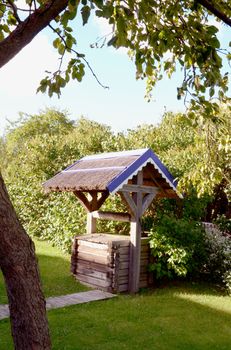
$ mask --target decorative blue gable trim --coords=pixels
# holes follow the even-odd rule
[[[174,190],[177,191],[176,188],[177,182],[167,169],[151,149],[145,149],[138,159],[137,159],[121,173],[114,179],[109,183],[107,187],[110,193],[115,193],[117,189],[119,189],[124,182],[133,176],[144,166],[149,162],[153,164],[154,166],[167,181]]]

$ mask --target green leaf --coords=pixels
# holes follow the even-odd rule
[[[215,92],[214,86],[213,88],[212,86],[209,90],[209,96],[212,97],[214,96]]]
[[[107,45],[110,46],[115,46],[117,41],[117,36],[112,37],[108,42]]]
[[[83,23],[84,26],[87,23],[90,16],[91,8],[87,5],[86,5],[82,7],[81,12]]]
[[[56,38],[53,42],[53,44],[54,48],[58,48],[61,42],[61,39],[60,38]]]

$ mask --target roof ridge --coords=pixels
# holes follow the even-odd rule
[[[133,156],[131,155],[137,156],[135,155],[139,156],[146,152],[146,151],[150,149],[151,148],[143,148],[145,149],[140,149],[124,151],[119,151],[102,153],[91,155],[86,156],[80,159],[81,161],[83,160],[87,160],[102,159],[118,157],[127,156]]]

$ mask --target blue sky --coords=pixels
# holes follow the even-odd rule
[[[183,102],[176,99],[176,87],[180,85],[181,77],[177,73],[170,81],[167,77],[157,85],[153,92],[153,100],[149,103],[145,101],[145,81],[136,81],[134,63],[130,61],[124,50],[116,50],[112,48],[105,47],[101,49],[91,49],[90,46],[98,37],[108,33],[110,29],[105,22],[92,20],[83,28],[79,22],[77,39],[79,51],[84,53],[101,82],[109,87],[108,90],[101,88],[87,68],[85,77],[81,83],[71,82],[63,91],[59,100],[56,96],[50,98],[42,93],[36,94],[36,89],[40,80],[45,76],[45,70],[55,70],[58,64],[56,53],[52,46],[51,35],[47,29],[40,34],[12,60],[4,67],[0,71],[0,136],[7,125],[7,120],[17,120],[19,112],[34,114],[48,107],[53,107],[68,111],[70,118],[74,120],[82,115],[88,118],[111,126],[113,131],[122,131],[144,123],[159,123],[165,110],[175,112],[184,110]],[[230,30],[222,27],[220,36],[225,39],[230,34]]]

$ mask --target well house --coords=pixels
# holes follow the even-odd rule
[[[181,197],[176,188],[176,182],[171,174],[151,149],[141,149],[136,150],[99,154],[85,157],[79,160],[47,181],[43,184],[45,191],[71,191],[87,211],[87,224],[86,233],[74,238],[72,253],[71,269],[77,279],[92,286],[113,292],[127,291],[134,293],[138,291],[140,287],[146,287],[149,283],[148,265],[150,256],[147,238],[142,237],[141,222],[141,217],[150,205],[155,197],[163,197],[174,198]],[[96,223],[97,219],[125,221],[130,223],[130,235],[126,236],[115,233],[96,233]],[[128,211],[124,213],[99,211],[108,196],[118,194],[126,205]]]

